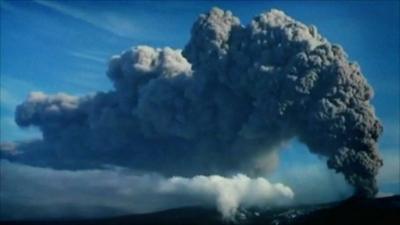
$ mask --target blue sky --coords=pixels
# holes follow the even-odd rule
[[[64,92],[76,95],[82,95],[112,88],[105,74],[108,58],[132,46],[144,44],[158,47],[169,46],[173,48],[183,48],[189,38],[191,26],[199,14],[208,10],[213,6],[231,10],[245,25],[254,16],[273,7],[282,10],[292,17],[306,24],[314,24],[321,34],[330,41],[342,45],[351,59],[359,63],[364,74],[375,90],[374,104],[377,114],[384,126],[384,133],[379,142],[383,157],[394,159],[395,167],[387,169],[389,174],[392,169],[398,168],[400,158],[399,127],[400,102],[399,95],[399,3],[388,1],[372,2],[366,1],[344,2],[273,2],[262,1],[248,2],[211,1],[193,2],[178,1],[162,2],[123,2],[116,4],[109,1],[88,2],[84,1],[1,1],[1,55],[0,59],[1,91],[1,141],[12,141],[40,137],[39,131],[32,129],[23,130],[17,127],[13,121],[15,105],[23,101],[29,92],[39,90],[48,93]],[[303,153],[308,150],[295,141],[286,148],[297,151],[282,151],[280,168],[288,168],[301,164],[320,161],[313,155]],[[383,190],[391,192],[400,192],[398,179],[396,183],[382,184]],[[394,175],[387,175],[393,179],[398,174],[394,171]]]

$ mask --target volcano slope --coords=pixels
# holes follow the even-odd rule
[[[88,219],[78,220],[74,219],[66,220],[51,220],[41,221],[37,220],[13,221],[1,221],[0,224],[19,225],[109,225],[168,225],[172,224],[179,225],[198,225],[202,224],[215,225],[241,224],[252,225],[270,224],[275,225],[354,225],[393,225],[400,223],[400,195],[390,197],[371,199],[361,199],[353,198],[340,202],[315,205],[308,205],[260,210],[251,209],[244,211],[237,216],[234,221],[224,221],[216,209],[197,207],[189,207],[173,209],[154,213],[129,215],[110,218],[96,219]]]

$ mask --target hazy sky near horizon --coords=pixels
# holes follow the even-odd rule
[[[200,13],[207,11],[213,6],[232,11],[234,15],[241,19],[242,24],[246,24],[256,15],[273,8],[282,10],[290,16],[306,24],[314,24],[319,32],[331,42],[342,45],[350,59],[360,64],[363,74],[375,91],[373,102],[377,115],[383,123],[384,131],[379,144],[384,159],[388,161],[381,173],[380,191],[400,193],[398,172],[400,160],[400,127],[399,34],[399,3],[395,1],[363,1],[335,2],[311,1],[307,2],[287,1],[204,1],[197,2],[173,1],[160,2],[154,1],[121,2],[105,1],[10,1],[0,0],[1,10],[1,53],[0,57],[1,95],[0,142],[40,138],[40,132],[34,128],[24,129],[18,128],[14,121],[15,107],[24,100],[30,91],[40,91],[51,93],[63,92],[74,95],[82,95],[112,89],[112,84],[105,75],[108,61],[111,56],[135,45],[149,45],[155,47],[183,48],[190,37],[190,28]],[[322,162],[315,155],[304,154],[308,149],[295,141],[282,150],[278,172],[271,179],[279,179],[294,168],[313,165],[318,169]]]

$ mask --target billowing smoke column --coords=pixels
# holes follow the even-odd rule
[[[341,47],[330,43],[319,34],[315,27],[299,23],[278,10],[272,10],[256,17],[245,27],[229,12],[214,8],[208,13],[200,16],[193,26],[191,38],[183,51],[168,48],[156,49],[145,46],[134,47],[111,59],[107,73],[115,87],[114,91],[79,98],[61,94],[49,96],[39,92],[31,93],[26,101],[17,107],[16,121],[21,127],[38,126],[43,134],[43,140],[18,145],[18,150],[24,153],[14,155],[15,159],[31,164],[48,165],[57,168],[86,168],[101,167],[108,164],[131,167],[138,170],[159,172],[168,175],[231,174],[239,171],[252,175],[263,173],[274,163],[270,156],[285,142],[295,137],[308,146],[311,152],[328,158],[328,166],[343,174],[349,183],[354,186],[356,195],[370,197],[377,193],[375,176],[382,165],[377,149],[377,141],[382,128],[369,101],[374,93],[362,75],[358,65],[349,61]]]

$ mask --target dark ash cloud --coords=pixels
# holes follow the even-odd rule
[[[42,130],[43,139],[30,143],[22,143],[16,146],[20,154],[12,155],[3,154],[3,157],[29,164],[72,169],[101,167],[108,165],[124,166],[146,171],[153,171],[168,175],[231,174],[241,172],[254,176],[263,173],[270,168],[272,154],[279,149],[280,145],[296,137],[310,148],[311,152],[328,158],[328,167],[342,173],[350,184],[354,186],[356,195],[371,197],[377,193],[376,176],[382,164],[377,148],[377,140],[383,130],[370,103],[373,93],[357,64],[349,61],[344,51],[340,46],[330,43],[320,35],[315,27],[305,25],[287,16],[282,11],[272,10],[256,17],[245,27],[229,12],[214,8],[209,13],[201,15],[193,25],[191,39],[183,51],[168,48],[156,49],[146,46],[134,47],[112,58],[107,73],[116,90],[79,98],[64,94],[48,95],[39,92],[31,93],[26,101],[17,107],[16,121],[21,127],[36,126]]]

